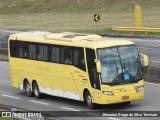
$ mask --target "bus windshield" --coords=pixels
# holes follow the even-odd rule
[[[111,85],[124,84],[133,83],[139,81],[141,78],[142,80],[142,75],[141,64],[137,49],[136,49],[135,45],[131,45],[129,46],[124,46],[108,48],[104,48],[98,49],[98,59],[100,60],[101,64],[102,71],[101,74],[102,84],[107,84]]]

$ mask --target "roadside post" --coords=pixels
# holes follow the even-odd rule
[[[94,14],[94,20],[96,23],[98,34],[100,32],[99,29],[99,25],[98,24],[100,21],[100,14]]]
[[[135,15],[136,27],[138,28],[142,27],[141,16],[141,9],[140,5],[135,5]]]

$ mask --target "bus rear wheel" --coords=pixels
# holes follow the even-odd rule
[[[33,93],[36,98],[40,99],[42,95],[41,94],[39,90],[39,88],[37,82],[34,82],[33,85]]]
[[[25,91],[27,96],[32,97],[33,95],[31,88],[31,87],[28,81],[25,81],[24,86]]]
[[[85,102],[86,104],[89,109],[94,109],[95,108],[95,104],[92,102],[92,98],[90,93],[89,92],[88,90],[85,95]]]

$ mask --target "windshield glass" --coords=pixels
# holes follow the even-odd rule
[[[102,83],[111,84],[118,84],[127,83],[136,82],[142,78],[141,64],[140,61],[136,47],[133,45],[131,46],[124,46],[118,47],[106,48],[98,49],[98,57],[101,62],[102,71],[101,73]]]

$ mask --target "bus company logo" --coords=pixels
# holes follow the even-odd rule
[[[2,112],[2,117],[12,117],[11,112]]]

